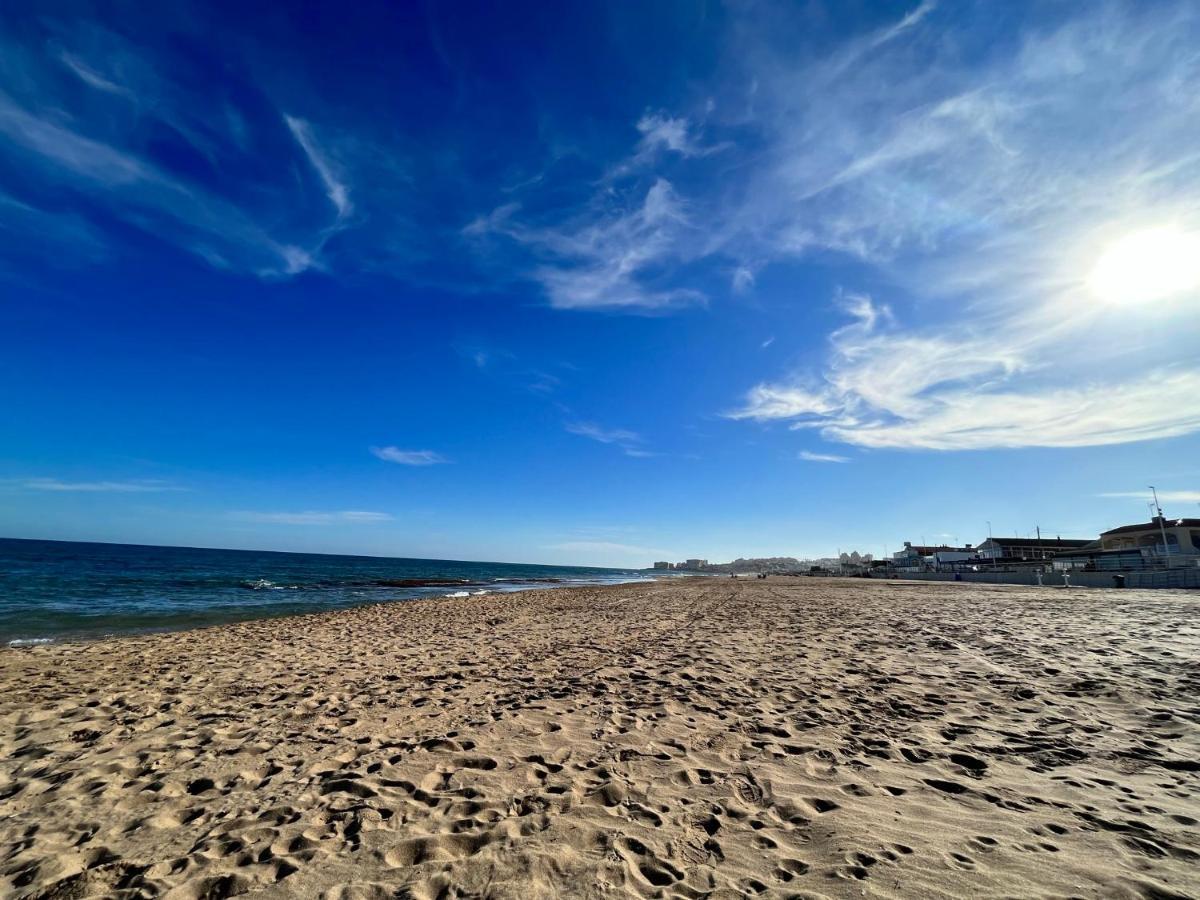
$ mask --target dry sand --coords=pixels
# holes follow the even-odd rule
[[[402,603],[163,635],[0,652],[0,893],[34,897],[470,897],[1175,897],[1200,895],[1200,598],[1193,594],[780,578],[765,581],[716,579]]]

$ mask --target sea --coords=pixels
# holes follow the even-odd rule
[[[653,579],[652,573],[640,570],[502,563],[9,539],[0,539],[0,645],[18,646],[131,633],[178,630],[229,622],[346,608],[366,604],[442,596],[466,597],[557,586],[611,584]]]

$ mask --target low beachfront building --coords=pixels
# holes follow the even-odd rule
[[[1046,538],[990,537],[979,545],[976,554],[979,558],[996,563],[1038,560],[1048,560],[1065,551],[1078,550],[1092,542],[1081,539]]]
[[[939,570],[955,567],[975,558],[975,551],[969,549],[949,550],[938,550],[933,555],[933,560],[935,567]]]
[[[1104,550],[1100,541],[1095,540],[1081,548],[1065,551],[1055,555],[1052,561],[1053,570],[1061,572],[1082,570],[1087,571],[1128,571],[1141,570],[1148,567],[1146,554],[1138,549],[1120,549]]]
[[[1167,519],[1157,515],[1151,522],[1122,526],[1109,530],[1100,534],[1100,543],[1103,550],[1119,550],[1148,549],[1154,555],[1191,555],[1200,554],[1200,518]]]
[[[670,570],[675,568],[675,564],[667,561],[657,561],[653,563],[653,568],[657,570]]]
[[[1094,571],[1132,571],[1195,566],[1200,564],[1200,518],[1170,519],[1156,517],[1149,522],[1117,527],[1102,533],[1099,538],[1083,547],[1057,554],[1053,560],[1054,569],[1061,571],[1079,570]]]
[[[975,552],[970,544],[959,547],[944,545],[916,545],[906,541],[902,550],[893,553],[891,563],[892,568],[903,571],[919,571],[927,569],[935,569],[943,563],[972,558]]]

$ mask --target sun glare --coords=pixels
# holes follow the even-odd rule
[[[1182,231],[1172,227],[1163,227],[1129,234],[1110,245],[1101,256],[1088,279],[1089,286],[1096,295],[1112,304],[1132,305],[1170,297],[1200,287],[1200,233]]]

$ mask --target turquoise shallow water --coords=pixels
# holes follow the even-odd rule
[[[181,629],[224,622],[343,608],[362,604],[459,593],[476,594],[560,585],[617,583],[651,578],[644,571],[502,563],[350,556],[0,539],[0,641],[17,644],[145,631]]]

